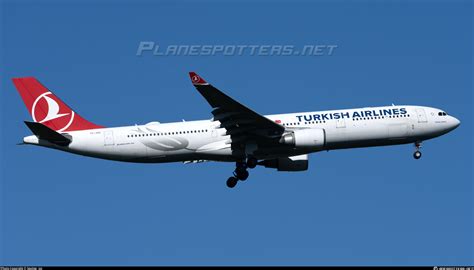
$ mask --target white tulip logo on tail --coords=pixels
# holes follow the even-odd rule
[[[200,79],[201,78],[197,75],[193,75],[195,76],[192,76],[192,82],[195,83],[199,83]]]
[[[63,126],[62,128],[57,126],[58,123],[53,124],[58,128],[56,131],[60,132],[67,129],[72,123],[74,119],[74,111],[67,108],[70,112],[66,113],[59,113],[60,109],[58,102],[49,96],[53,94],[50,92],[46,92],[37,97],[32,106],[32,117],[35,122],[43,123],[49,121],[67,116],[71,117],[68,122],[63,121],[65,120],[59,121]],[[44,102],[40,100],[46,101],[46,104],[43,104],[43,106],[37,106],[39,102]],[[47,106],[47,112],[44,111],[45,106]]]

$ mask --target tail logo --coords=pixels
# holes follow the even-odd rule
[[[193,77],[191,78],[193,83],[199,83],[201,79],[198,75],[193,75],[195,76],[191,76]]]
[[[57,101],[51,97],[48,97],[53,94],[50,92],[46,92],[37,97],[32,106],[32,117],[35,122],[43,123],[60,118],[65,118],[63,117],[69,116],[69,122],[66,118],[55,122],[55,126],[60,125],[64,126],[56,131],[60,132],[67,129],[72,123],[74,119],[74,112],[68,108],[69,112],[65,113],[59,113],[60,107]],[[47,112],[45,112],[44,108],[47,108]],[[41,105],[38,104],[41,102]]]

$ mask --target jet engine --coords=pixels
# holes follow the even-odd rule
[[[298,130],[293,130],[287,133],[282,135],[280,139],[280,143],[290,145],[296,147],[304,147],[318,149],[323,149],[325,145],[326,141],[326,135],[324,129],[300,129]]]
[[[308,169],[308,155],[306,154],[304,155],[295,156],[287,157],[283,157],[279,158],[260,161],[258,164],[266,167],[267,168],[275,168],[279,171],[304,171]]]

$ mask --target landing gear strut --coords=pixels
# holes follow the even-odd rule
[[[234,188],[239,180],[242,181],[246,181],[249,176],[248,168],[255,168],[258,162],[257,158],[249,157],[246,161],[242,161],[236,162],[236,168],[233,173],[233,176],[228,178],[227,182],[226,183],[229,188]]]
[[[416,150],[413,155],[414,158],[416,159],[420,159],[422,155],[423,154],[419,151],[421,147],[421,142],[416,142],[415,144]]]

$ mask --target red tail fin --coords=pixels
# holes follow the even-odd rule
[[[83,118],[68,106],[33,77],[26,77],[24,78],[13,78],[13,82],[21,96],[34,121],[41,123],[56,131],[61,132],[102,128],[104,127],[92,123]]]

